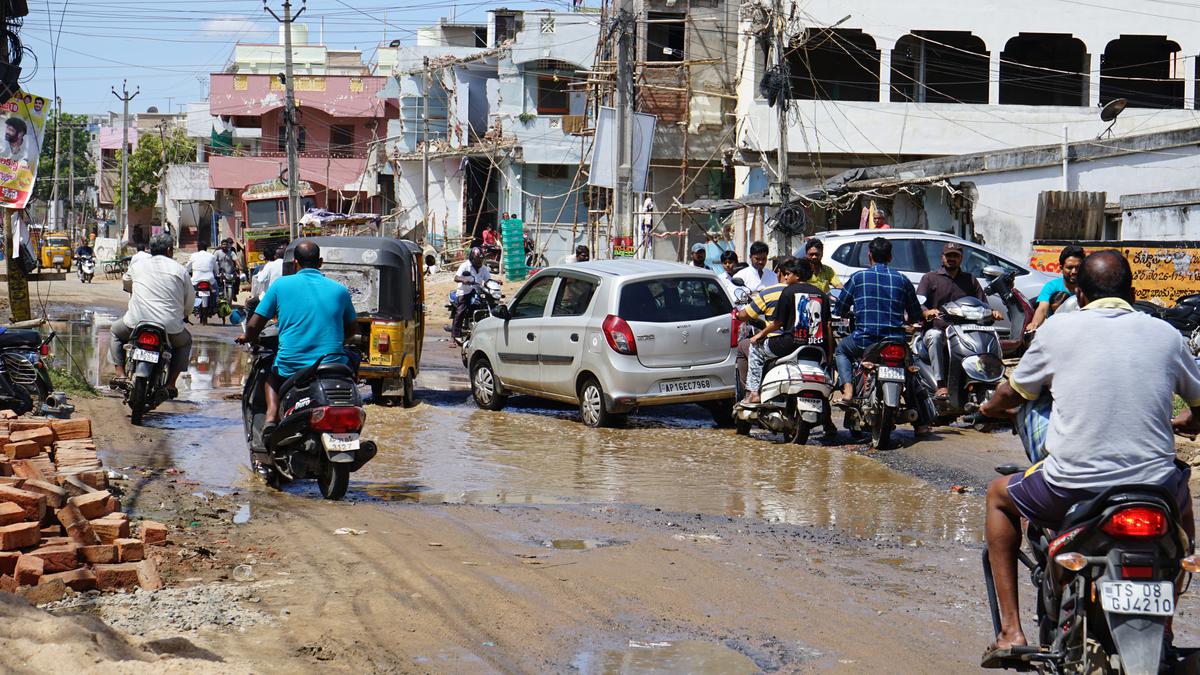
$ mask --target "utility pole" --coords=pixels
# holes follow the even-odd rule
[[[790,97],[790,79],[787,75],[784,60],[785,39],[784,35],[786,23],[783,18],[782,0],[774,0],[772,13],[774,46],[773,63],[782,80],[782,89],[777,104],[777,122],[779,133],[779,142],[777,150],[777,164],[776,175],[778,196],[781,206],[787,206],[790,188],[788,180],[788,146],[787,142],[788,130],[787,114]]]
[[[129,145],[129,104],[140,92],[140,87],[131,95],[127,89],[127,79],[123,84],[122,94],[118,94],[114,87],[112,91],[113,95],[123,102],[123,135],[121,161],[121,202],[119,214],[119,227],[123,241],[128,241],[132,235],[128,230],[128,167]]]
[[[422,188],[422,220],[426,227],[427,236],[429,236],[429,167],[429,103],[431,84],[431,74],[429,68],[429,57],[424,57],[423,61],[424,87],[423,103],[422,160],[423,183]]]
[[[62,122],[61,99],[56,97],[55,104],[54,170],[52,187],[51,208],[52,218],[50,222],[50,229],[55,230],[60,228],[62,224],[61,206],[59,199],[59,184],[60,146],[60,133]]]
[[[69,145],[69,151],[68,156],[69,166],[68,203],[68,210],[67,229],[73,236],[75,227],[75,170],[74,153],[75,127],[68,127]]]
[[[634,203],[632,186],[633,100],[633,84],[631,56],[633,49],[633,37],[631,30],[635,24],[629,8],[634,4],[629,0],[617,0],[618,43],[616,73],[616,121],[617,125],[616,184],[613,205],[613,219],[616,237],[627,237],[633,230],[633,215]]]
[[[291,13],[292,5],[290,0],[284,0],[282,19],[268,4],[268,0],[263,0],[264,10],[270,13],[275,20],[284,25],[285,69],[284,82],[286,99],[285,108],[286,144],[288,167],[288,204],[287,211],[291,240],[299,238],[300,201],[299,188],[297,113],[295,103],[292,44],[292,26],[306,9],[306,0],[302,0],[302,8],[293,17]]]

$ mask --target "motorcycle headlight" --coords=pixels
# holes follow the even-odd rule
[[[969,378],[986,382],[998,381],[1004,375],[1004,365],[1002,361],[991,354],[969,356],[962,361],[963,370]]]

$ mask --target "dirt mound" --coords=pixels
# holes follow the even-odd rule
[[[250,672],[228,663],[181,638],[142,644],[111,628],[95,617],[86,615],[55,616],[28,604],[24,599],[10,593],[0,593],[0,668],[8,673],[72,672],[78,675],[117,673],[213,673]]]

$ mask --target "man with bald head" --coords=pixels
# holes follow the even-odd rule
[[[267,436],[278,421],[279,389],[288,378],[318,361],[348,363],[348,357],[343,347],[345,340],[356,332],[356,315],[348,288],[326,277],[319,271],[322,263],[319,246],[315,242],[301,240],[293,250],[295,273],[272,282],[247,322],[246,332],[237,341],[254,343],[270,319],[277,318],[279,343],[267,389],[267,408],[263,436]]]
[[[1019,622],[1016,560],[1021,541],[1021,517],[1044,528],[1057,529],[1069,508],[1115,485],[1162,485],[1178,497],[1184,527],[1192,541],[1195,537],[1187,468],[1176,464],[1174,432],[1193,434],[1200,430],[1200,370],[1180,334],[1170,324],[1133,310],[1132,270],[1122,254],[1110,249],[1087,256],[1079,273],[1076,294],[1082,311],[1051,316],[1042,326],[1018,366],[980,411],[986,416],[998,418],[1049,390],[1053,403],[1046,443],[1047,458],[1022,474],[997,478],[989,486],[986,503],[986,540],[1000,609],[1001,631],[985,656],[985,664],[1005,658],[1012,646],[1027,644]],[[1188,403],[1180,415],[1172,419],[1173,397],[1176,393]]]

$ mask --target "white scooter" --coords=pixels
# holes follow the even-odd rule
[[[830,396],[833,390],[833,380],[826,368],[826,353],[823,347],[812,345],[803,345],[792,353],[766,362],[760,392],[760,403],[751,406],[740,402],[733,407],[737,434],[746,435],[755,424],[769,431],[784,434],[789,442],[806,445],[812,428],[819,425],[829,416]]]

